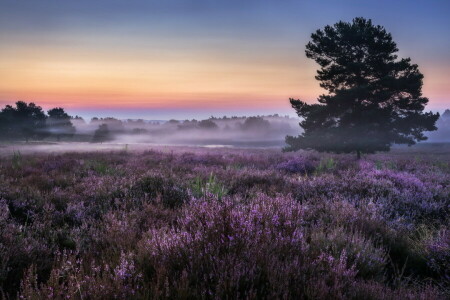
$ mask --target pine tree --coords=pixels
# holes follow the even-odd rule
[[[393,143],[412,145],[419,141],[427,140],[422,132],[436,130],[435,123],[439,115],[423,111],[429,99],[422,96],[423,77],[416,64],[412,64],[410,58],[398,59],[397,53],[398,49],[390,34],[381,26],[374,26],[371,20],[356,18],[350,23],[342,21],[311,34],[311,40],[306,46],[306,56],[316,61],[320,66],[316,78],[328,93],[318,97],[319,104],[308,104],[300,100],[290,99],[290,103],[302,120],[300,124],[304,131],[299,137],[287,136],[285,151],[295,151],[299,149],[314,149],[320,151],[343,153],[357,152],[358,159],[362,153],[373,153],[377,151],[389,151]]]

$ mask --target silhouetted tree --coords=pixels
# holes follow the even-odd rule
[[[98,125],[105,124],[108,126],[108,130],[112,133],[123,133],[125,130],[125,128],[122,121],[118,119],[111,117],[99,118],[95,117],[91,119],[90,124],[93,125]]]
[[[431,132],[426,135],[429,137],[430,142],[439,143],[449,143],[450,141],[450,110],[448,109],[444,111],[444,112],[437,121],[436,123],[437,131]]]
[[[299,100],[290,99],[291,105],[302,119],[300,125],[305,131],[298,137],[286,136],[286,151],[294,151],[300,149],[312,149],[342,153],[356,152],[359,159],[361,153],[372,153],[378,151],[389,151],[392,143],[413,145],[417,141],[425,140],[424,131],[436,130],[435,123],[439,116],[430,112],[422,113],[429,99],[422,97],[422,76],[416,64],[411,64],[410,58],[397,59],[397,47],[390,34],[381,26],[374,26],[370,20],[356,18],[350,23],[340,21],[332,26],[327,26],[322,30],[318,30],[310,36],[312,40],[306,45],[306,56],[316,61],[320,66],[316,78],[321,82],[320,86],[328,91],[328,95],[321,95],[318,99],[319,104],[308,104]]]
[[[177,125],[177,129],[180,130],[189,130],[196,129],[198,126],[198,121],[194,119],[195,120],[191,120],[193,121],[187,120],[183,121],[183,123],[179,125]]]
[[[218,127],[218,125],[213,121],[209,119],[205,120],[203,120],[199,122],[198,123],[198,127],[202,129],[217,129]]]
[[[2,138],[5,139],[17,140],[24,139],[28,142],[29,139],[44,139],[49,134],[46,130],[46,116],[41,107],[36,105],[33,103],[28,103],[21,101],[17,101],[15,107],[8,105],[0,111],[0,132]]]
[[[139,119],[135,120],[133,119],[128,119],[127,121],[127,125],[140,126],[145,126],[145,123],[143,119]]]
[[[258,116],[258,117],[247,117],[242,125],[242,129],[245,130],[253,130],[264,131],[268,130],[270,126],[270,122]]]
[[[60,141],[61,137],[72,137],[76,130],[71,121],[71,117],[65,112],[63,108],[54,108],[47,111],[48,116],[47,123],[48,131],[57,138],[58,141]]]
[[[144,134],[148,132],[148,130],[144,128],[133,128],[131,132],[133,134]]]
[[[446,109],[443,114],[442,117],[445,118],[450,118],[450,109]]]
[[[73,120],[79,124],[86,124],[86,121],[81,117],[77,115],[74,117],[72,117],[72,121]]]
[[[111,140],[111,135],[107,124],[100,124],[98,128],[94,133],[94,135],[92,141],[92,142],[96,143],[100,143],[105,142]]]
[[[109,129],[111,133],[122,133],[126,130],[125,129],[123,122],[121,120],[111,117],[105,117],[107,118],[102,118],[101,120],[103,124],[107,124]]]

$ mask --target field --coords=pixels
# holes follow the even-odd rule
[[[0,160],[0,299],[208,299],[275,299],[445,299],[450,296],[450,233],[449,220],[450,194],[450,147],[439,145],[413,147],[408,150],[400,148],[386,154],[366,155],[359,161],[352,155],[319,154],[314,152],[283,153],[278,149],[218,149],[172,147],[134,148],[121,145],[112,151],[105,148],[87,151],[66,152],[24,151],[10,146],[3,148]]]

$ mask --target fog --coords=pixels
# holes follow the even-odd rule
[[[140,144],[221,147],[283,147],[286,135],[297,135],[301,132],[298,119],[285,116],[271,115],[269,116],[247,117],[235,117],[211,118],[204,120],[171,120],[167,121],[143,120],[120,120],[112,118],[94,118],[88,122],[80,118],[76,118],[71,121],[76,130],[73,135],[61,137],[61,144],[74,142],[83,143],[89,148],[102,147],[88,144],[113,145],[118,144],[127,145]],[[43,141],[54,142],[56,138],[48,137]]]
[[[70,120],[69,126],[56,126],[44,127],[38,131],[48,131],[44,138],[36,139],[31,139],[27,142],[21,141],[0,144],[1,152],[21,151],[21,153],[36,152],[98,151],[121,150],[144,150],[154,146],[181,146],[258,148],[280,148],[284,146],[286,134],[295,136],[303,132],[299,126],[299,119],[286,116],[270,115],[268,116],[211,118],[204,120],[137,120],[133,119],[123,120],[112,118],[94,118],[87,122],[81,118],[77,117]],[[423,145],[437,143],[450,143],[450,110],[447,110],[437,122],[438,131],[424,133],[429,137],[427,141],[419,143]]]
[[[266,117],[234,118],[209,119],[200,121],[192,120],[179,121],[173,120],[164,123],[152,122],[129,121],[123,123],[123,128],[118,130],[114,129],[113,141],[127,144],[144,143],[149,144],[172,145],[213,146],[244,147],[280,147],[284,145],[284,140],[286,135],[299,134],[300,130],[297,119],[275,116],[268,116]]]
[[[76,129],[75,136],[65,139],[65,141],[130,144],[177,145],[200,146],[256,147],[283,147],[286,135],[298,135],[303,131],[299,126],[299,119],[276,115],[268,115],[270,116],[209,118],[205,120],[168,120],[170,121],[133,119],[121,120],[110,118],[99,119],[94,117],[89,123],[81,119],[72,119],[72,123]],[[436,124],[439,130],[425,133],[428,138],[424,143],[450,143],[450,110],[446,110]],[[98,129],[102,124],[106,125],[105,131],[100,134]]]

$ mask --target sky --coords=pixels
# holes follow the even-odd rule
[[[127,118],[170,119],[205,118],[211,116],[272,114],[295,115],[288,101],[291,96],[312,103],[324,92],[314,78],[318,65],[305,56],[305,46],[314,31],[342,20],[350,21],[355,17],[365,17],[386,28],[398,45],[400,57],[410,57],[425,76],[423,92],[430,100],[427,110],[442,111],[450,106],[450,0],[398,1],[336,0],[310,1],[276,0],[85,0],[0,0],[0,107],[18,100],[36,103],[44,108],[63,107],[72,115]]]

